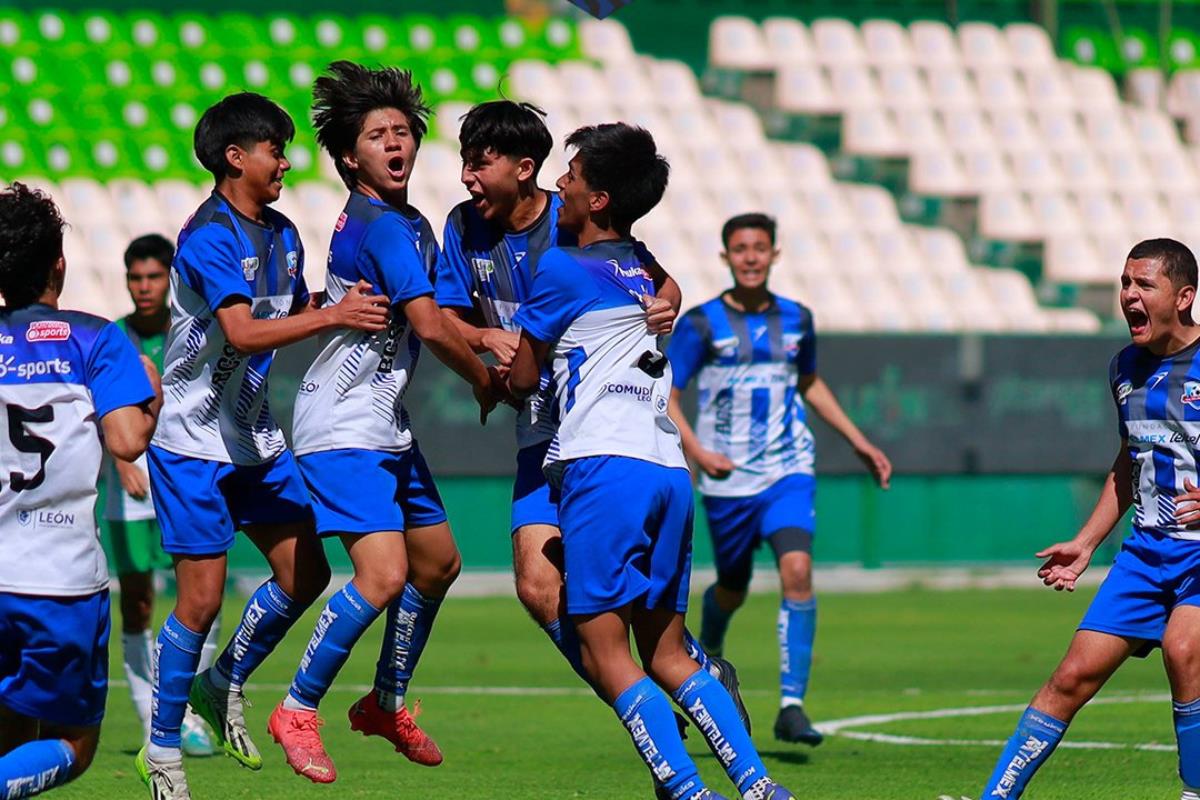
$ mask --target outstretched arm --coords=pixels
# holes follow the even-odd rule
[[[449,322],[467,342],[474,352],[479,353],[490,352],[502,367],[509,367],[515,354],[520,334],[497,328],[480,327],[465,319],[461,310],[457,308],[442,308],[441,312]]]
[[[892,465],[882,450],[873,445],[846,414],[830,388],[816,373],[801,376],[799,383],[799,390],[807,406],[813,410],[845,439],[865,465],[882,489],[888,489],[892,470]]]
[[[1092,512],[1073,540],[1052,545],[1037,553],[1036,557],[1048,559],[1037,572],[1044,584],[1058,590],[1074,591],[1077,580],[1087,568],[1095,551],[1117,525],[1132,503],[1131,469],[1132,465],[1126,441],[1123,440],[1120,451],[1113,462]]]
[[[257,319],[252,316],[250,302],[243,295],[232,296],[216,310],[215,315],[229,343],[241,354],[253,354],[277,349],[333,328],[344,327],[378,333],[386,328],[389,315],[387,296],[372,294],[371,284],[361,280],[337,304],[280,319]]]

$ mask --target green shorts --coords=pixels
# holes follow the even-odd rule
[[[162,550],[160,529],[156,519],[131,521],[109,520],[104,523],[109,533],[110,550],[115,570],[118,575],[156,570],[170,569],[173,564],[171,557]]]

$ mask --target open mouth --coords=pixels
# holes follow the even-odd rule
[[[476,209],[482,211],[488,204],[485,194],[474,192],[469,192],[471,199],[471,201]]]
[[[1145,334],[1149,328],[1149,320],[1147,315],[1141,309],[1129,307],[1124,310],[1124,314],[1131,334],[1136,337]]]
[[[392,178],[396,180],[402,179],[405,174],[405,163],[403,157],[397,156],[388,160],[387,165],[388,170]]]

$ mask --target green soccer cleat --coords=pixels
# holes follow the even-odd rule
[[[151,800],[190,800],[190,792],[181,761],[166,763],[158,763],[148,758],[145,745],[135,757],[135,768],[142,782],[149,788]]]
[[[219,748],[226,754],[248,769],[257,770],[262,768],[263,761],[261,755],[248,734],[243,709],[247,702],[240,689],[223,690],[214,686],[210,678],[211,669],[196,676],[192,683],[189,699],[190,708],[209,725],[215,739],[214,746]]]

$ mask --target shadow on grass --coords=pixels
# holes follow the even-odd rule
[[[794,750],[780,749],[778,750],[760,750],[759,755],[765,760],[770,760],[791,765],[805,765],[809,763],[810,759],[810,753]]]

